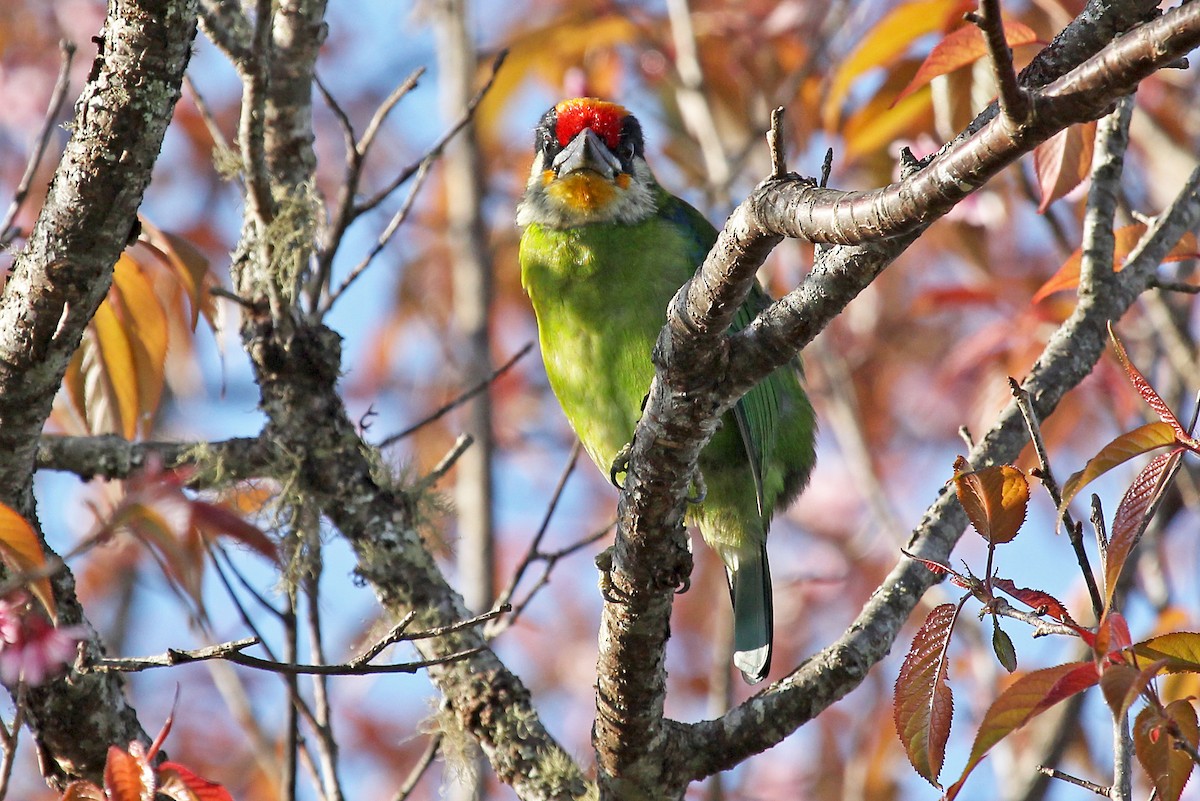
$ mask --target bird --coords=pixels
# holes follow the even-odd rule
[[[587,455],[606,474],[615,477],[620,456],[632,438],[655,370],[650,356],[673,295],[695,272],[718,237],[715,228],[697,209],[662,188],[646,162],[643,130],[636,117],[619,104],[593,97],[565,99],[549,109],[536,125],[534,158],[527,186],[517,208],[521,278],[536,317],[540,347],[549,384]],[[734,613],[734,663],[747,683],[761,682],[770,669],[773,634],[773,601],[766,542],[772,514],[790,504],[805,486],[815,462],[815,416],[804,387],[798,359],[775,370],[736,403],[700,454],[698,464],[705,495],[684,516],[724,562]],[[730,328],[743,329],[771,301],[757,281]]]

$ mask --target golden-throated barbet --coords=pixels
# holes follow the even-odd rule
[[[700,211],[661,188],[646,162],[642,126],[622,105],[591,98],[564,99],[546,112],[536,127],[532,170],[519,208],[521,279],[537,318],[540,345],[550,385],[589,458],[607,475],[632,435],[654,372],[651,354],[672,296],[694,273],[716,240],[717,232]],[[734,613],[734,663],[748,683],[765,678],[771,663],[773,610],[766,541],[773,512],[787,506],[804,487],[814,463],[814,416],[797,361],[776,369],[736,403],[700,456],[698,465],[706,492],[700,502],[689,506],[687,519],[725,564]],[[771,300],[757,283],[737,314],[731,330],[745,327]]]

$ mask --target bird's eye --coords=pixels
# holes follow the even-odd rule
[[[631,162],[636,152],[636,148],[635,143],[632,138],[627,138],[620,144],[620,159],[624,162]]]

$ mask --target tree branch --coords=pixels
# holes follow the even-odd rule
[[[661,719],[666,674],[662,663],[673,591],[685,580],[690,566],[682,532],[683,502],[700,450],[714,432],[718,419],[751,385],[790,359],[934,220],[1000,170],[1067,125],[1104,115],[1114,94],[1127,94],[1139,81],[1200,43],[1200,5],[1177,8],[1118,40],[1062,78],[1031,92],[1034,114],[1028,125],[1017,126],[1005,116],[994,116],[969,137],[957,141],[908,178],[874,192],[835,192],[795,176],[765,182],[733,213],[698,274],[674,298],[653,356],[658,371],[635,436],[629,471],[619,507],[619,527],[610,579],[612,599],[603,609],[595,738],[603,796],[667,786],[680,793],[686,782],[726,768],[776,742],[859,683],[869,667],[886,652],[909,611],[933,580],[926,570],[901,562],[846,635],[781,683],[718,722],[682,728]],[[1076,339],[1054,338],[1026,383],[1040,417],[1049,413],[1065,391],[1088,373],[1105,344],[1104,326],[1137,296],[1128,288],[1102,302],[1084,303],[1065,327]],[[762,261],[784,235],[843,245],[823,252],[808,279],[737,335],[725,334]],[[971,453],[977,467],[1011,458],[1025,442],[1015,402]],[[955,499],[944,494],[913,538],[945,556],[966,522]]]

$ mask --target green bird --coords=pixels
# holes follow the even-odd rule
[[[716,240],[717,232],[698,210],[661,188],[645,161],[641,124],[622,106],[590,97],[560,101],[543,116],[536,130],[534,163],[516,218],[523,231],[520,246],[521,279],[536,314],[541,349],[549,382],[568,420],[593,462],[607,474],[632,436],[654,372],[650,356],[673,295],[692,276]],[[690,507],[687,519],[724,561],[734,610],[734,663],[749,684],[763,680],[771,664],[773,612],[766,542],[772,512],[787,506],[804,487],[814,463],[814,416],[797,363],[779,368],[737,402],[699,458],[706,494],[702,501]],[[737,314],[732,329],[744,328],[769,302],[769,296],[757,285]]]

